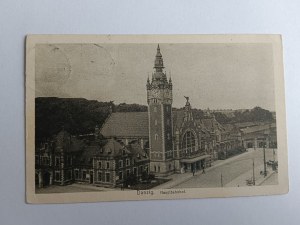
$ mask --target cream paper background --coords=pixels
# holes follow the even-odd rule
[[[26,42],[26,190],[28,203],[58,203],[81,202],[113,201],[124,200],[172,199],[216,197],[246,196],[259,195],[283,194],[288,192],[288,170],[285,115],[284,86],[283,72],[282,49],[281,39],[280,35],[109,35],[105,36],[97,35],[28,35]],[[34,139],[35,129],[34,111],[35,87],[35,45],[44,43],[95,43],[99,44],[104,43],[200,43],[246,43],[263,43],[272,44],[273,48],[274,75],[275,87],[275,101],[277,130],[278,154],[278,160],[279,164],[278,171],[278,185],[248,187],[230,188],[188,188],[184,189],[186,193],[174,194],[160,194],[160,190],[153,190],[154,195],[137,195],[137,191],[117,191],[78,193],[35,194],[34,175],[34,155],[35,143]]]
[[[0,224],[43,224],[47,225],[60,224],[70,225],[85,224],[188,224],[221,224],[225,225],[240,224],[273,224],[277,225],[288,224],[299,225],[300,192],[299,135],[300,119],[299,121],[300,105],[299,99],[300,67],[299,63],[300,53],[300,16],[299,12],[300,4],[299,0],[271,1],[266,0],[242,1],[230,0],[208,1],[192,1],[164,0],[143,1],[91,0],[82,2],[78,0],[69,1],[35,0],[1,0],[0,5],[0,28],[1,32],[0,55],[0,70],[1,74],[0,91],[1,104],[0,109],[0,149],[1,153],[0,162]],[[273,33],[282,34],[283,41],[288,135],[290,191],[287,195],[223,198],[180,200],[113,202],[67,204],[30,205],[25,203],[25,108],[24,75],[25,35],[31,34],[102,34],[130,34],[159,33],[163,34],[186,33]]]

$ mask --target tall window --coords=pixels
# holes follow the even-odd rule
[[[110,163],[108,162],[106,162],[106,168],[109,169],[110,167]]]
[[[122,168],[123,166],[123,160],[119,160],[119,167]]]
[[[60,163],[60,158],[59,157],[55,157],[55,164],[57,167]]]
[[[79,179],[79,171],[77,170],[74,171],[75,175],[75,179]]]
[[[86,177],[86,171],[82,171],[82,179],[84,179],[85,181]]]
[[[110,182],[110,173],[106,173],[105,175],[106,179],[106,182]]]
[[[188,151],[192,151],[196,149],[195,148],[196,143],[194,134],[190,131],[187,131],[184,135],[182,144],[182,148]]]
[[[98,168],[102,168],[102,164],[100,160],[98,163]]]
[[[55,180],[58,181],[60,180],[60,172],[56,171],[55,174]]]
[[[123,173],[121,172],[119,172],[119,180],[122,180],[123,178]]]
[[[167,119],[167,125],[170,125],[170,121],[171,120]]]
[[[102,181],[102,173],[100,172],[98,172],[98,181]]]
[[[158,140],[158,134],[155,134],[155,140]]]

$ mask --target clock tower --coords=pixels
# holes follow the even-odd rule
[[[168,82],[166,72],[163,71],[164,67],[163,60],[159,45],[158,44],[154,65],[154,71],[150,82],[149,76],[148,78],[146,87],[147,87],[148,116],[149,124],[149,142],[150,168],[150,172],[160,176],[168,175],[174,172],[173,149],[173,140],[172,117],[172,82],[170,77]]]

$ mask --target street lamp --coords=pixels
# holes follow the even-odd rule
[[[253,161],[253,184],[255,187],[255,171],[254,158]]]
[[[264,177],[268,176],[267,175],[266,162],[266,154],[265,154],[267,139],[268,135],[265,134],[265,143],[263,145],[263,150],[264,164]]]

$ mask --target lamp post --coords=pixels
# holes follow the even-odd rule
[[[253,184],[255,187],[255,173],[254,169],[255,167],[254,162],[254,158],[253,160]]]
[[[265,151],[266,149],[267,135],[265,135],[265,142],[263,146],[263,150],[264,164],[264,177],[268,176],[267,175],[266,162],[266,156]]]
[[[221,187],[223,187],[223,177],[221,172]]]

